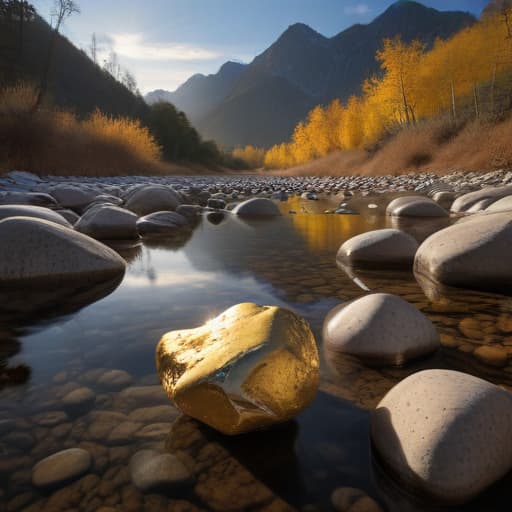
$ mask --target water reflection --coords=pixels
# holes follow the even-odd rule
[[[437,354],[399,368],[373,368],[352,358],[322,351],[321,391],[312,405],[293,422],[278,429],[236,439],[226,439],[185,418],[179,419],[167,441],[168,448],[193,465],[197,479],[194,487],[181,497],[187,505],[225,510],[239,508],[281,510],[289,504],[301,509],[330,510],[329,496],[337,486],[359,487],[395,512],[432,510],[432,506],[412,500],[394,480],[391,486],[373,473],[368,433],[369,412],[392,386],[414,371],[426,368],[453,368],[481,376],[502,385],[512,385],[512,298],[457,289],[427,297],[409,269],[388,271],[354,270],[351,276],[336,267],[335,252],[345,240],[362,232],[388,226],[392,220],[381,214],[389,198],[379,195],[353,199],[353,206],[364,212],[359,215],[329,215],[319,213],[337,206],[342,196],[332,196],[326,201],[307,201],[294,198],[281,204],[282,218],[246,222],[230,214],[218,225],[203,217],[196,228],[175,236],[116,248],[130,263],[120,287],[116,282],[100,290],[55,290],[28,294],[12,291],[0,299],[0,387],[3,369],[25,364],[27,385],[0,391],[0,419],[14,419],[21,430],[31,436],[31,444],[14,446],[10,434],[0,433],[0,484],[9,500],[30,492],[29,502],[48,503],[30,485],[30,469],[39,459],[56,450],[83,444],[96,452],[93,474],[109,485],[117,486],[111,494],[118,510],[147,504],[130,483],[128,466],[131,454],[145,446],[155,448],[162,439],[127,436],[123,445],[110,446],[97,432],[111,424],[93,420],[98,412],[115,419],[113,426],[128,422],[132,411],[155,406],[170,406],[166,396],[160,397],[153,359],[156,343],[165,332],[197,326],[236,303],[247,301],[289,307],[308,319],[319,342],[324,315],[336,305],[367,293],[358,285],[357,279],[371,291],[397,294],[427,314],[439,330],[443,346]],[[97,394],[92,411],[51,428],[39,426],[40,415],[60,410],[63,391],[86,385]],[[460,510],[509,510],[510,478]],[[130,383],[126,389],[106,390],[87,376],[101,368],[127,371]],[[439,226],[420,221],[398,225],[420,239]],[[106,497],[95,494],[98,507],[106,504]],[[72,487],[62,489],[61,497],[66,492],[80,496]],[[134,504],[123,501],[126,496],[136,497]],[[151,499],[165,499],[155,493]],[[19,471],[29,476],[23,481]],[[287,214],[293,208],[298,215]],[[300,213],[302,209],[316,213]]]

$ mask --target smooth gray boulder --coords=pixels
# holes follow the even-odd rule
[[[440,346],[439,334],[430,320],[412,305],[397,296],[383,293],[370,294],[346,304],[339,305],[329,312],[324,321],[323,328],[324,347],[328,350],[353,356],[373,363],[401,365],[412,359],[432,353]]]
[[[263,217],[280,216],[281,213],[278,207],[272,200],[264,198],[252,198],[237,205],[232,211],[235,214],[239,216],[252,217]]]
[[[138,219],[136,226],[139,234],[144,237],[147,236],[160,236],[171,235],[189,225],[187,218],[180,214],[175,212],[161,211],[163,212],[156,212]]]
[[[186,485],[192,481],[192,475],[189,469],[175,455],[168,453],[159,453],[153,450],[140,450],[132,456],[130,463],[130,470],[132,482],[139,490],[144,492],[153,490],[157,490],[164,487],[166,488]]]
[[[0,220],[3,220],[7,218],[21,216],[26,217],[37,218],[53,222],[69,228],[73,226],[61,215],[59,213],[44,207],[29,205],[0,205]]]
[[[456,213],[468,211],[475,204],[485,200],[492,200],[496,201],[508,195],[512,195],[512,185],[508,185],[503,187],[489,187],[460,196],[452,203],[451,211]],[[490,202],[485,205],[489,206]]]
[[[57,209],[56,212],[66,219],[71,225],[73,225],[81,218],[78,214],[73,211],[69,209]]]
[[[67,184],[58,184],[49,191],[52,197],[64,208],[81,211],[94,200],[98,193],[87,188],[75,185]]]
[[[387,215],[402,217],[448,217],[449,213],[436,202],[426,197],[416,196],[406,196],[397,198],[390,202],[387,207],[386,212]]]
[[[486,381],[467,374],[448,370],[426,370],[412,375],[400,382],[387,393],[371,415],[371,436],[373,444],[381,459],[401,480],[411,487],[449,504],[465,503],[505,475],[512,467],[512,444],[509,439],[512,428],[512,394]]]
[[[337,253],[336,260],[342,264],[350,266],[367,267],[392,267],[412,264],[418,245],[417,241],[413,237],[406,233],[397,229],[382,229],[364,233],[351,238],[342,244]]]
[[[113,250],[88,236],[49,221],[26,217],[11,217],[0,222],[0,283],[5,284],[11,283],[36,282],[56,285],[68,283],[76,284],[82,279],[89,283],[109,280],[123,276],[126,265],[124,260]]]
[[[53,487],[70,482],[81,476],[89,470],[92,462],[92,457],[86,450],[79,448],[70,448],[56,453],[42,460],[35,465],[32,471],[32,482],[35,487],[42,488]]]
[[[0,205],[29,205],[42,206],[46,207],[49,206],[53,207],[57,206],[56,200],[50,195],[45,193],[27,192],[7,192],[1,193],[0,191]]]
[[[97,239],[109,240],[120,239],[124,240],[135,239],[139,237],[136,224],[138,219],[137,215],[130,211],[116,206],[110,206],[98,205],[98,206],[88,209],[77,222],[75,225],[76,230]]]
[[[150,185],[138,189],[130,194],[125,203],[125,208],[139,215],[147,215],[155,212],[166,211],[173,211],[182,203],[180,196],[176,191],[169,187],[154,185]]]
[[[487,212],[499,212],[512,211],[512,195],[508,195],[494,202],[484,210]]]
[[[425,279],[441,284],[456,287],[492,291],[508,289],[512,286],[512,266],[510,262],[510,253],[512,246],[512,215],[508,213],[498,213],[494,214],[483,214],[472,217],[464,222],[455,224],[435,233],[426,239],[420,246],[416,254],[414,265],[414,271],[419,279]]]

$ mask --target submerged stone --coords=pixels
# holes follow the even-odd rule
[[[42,488],[48,487],[52,487],[64,484],[79,477],[89,470],[92,462],[92,457],[86,450],[78,448],[71,448],[54,454],[42,460],[35,465],[32,471],[32,482],[34,486]]]
[[[288,310],[274,306],[260,306],[250,303],[243,303],[232,307],[197,329],[168,332],[157,345],[156,362],[160,380],[169,397],[181,411],[226,434],[238,434],[289,420],[310,403],[317,391],[319,380],[319,357],[314,337],[308,324],[305,320]]]

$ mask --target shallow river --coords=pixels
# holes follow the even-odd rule
[[[372,460],[369,438],[369,412],[392,386],[411,373],[423,368],[453,368],[477,375],[503,385],[512,384],[512,364],[479,358],[474,352],[482,343],[496,346],[505,356],[512,355],[512,298],[460,290],[440,293],[430,289],[428,299],[410,271],[371,271],[348,273],[337,267],[335,257],[339,244],[356,234],[392,225],[376,208],[363,215],[329,215],[322,212],[332,204],[294,199],[282,204],[283,218],[248,223],[229,217],[217,225],[204,217],[193,232],[176,239],[131,246],[115,246],[130,263],[123,280],[95,290],[54,290],[22,296],[13,289],[2,294],[0,305],[0,367],[4,373],[0,382],[0,419],[14,420],[10,428],[0,426],[0,510],[24,510],[95,510],[106,505],[122,510],[205,510],[284,510],[283,501],[303,511],[330,510],[330,493],[337,487],[357,487],[363,489],[389,511],[439,510],[433,505],[410,496]],[[293,422],[270,431],[229,439],[174,413],[174,423],[166,416],[141,412],[139,428],[114,438],[111,431],[138,409],[170,404],[159,388],[155,372],[154,351],[159,338],[167,331],[198,326],[230,306],[247,301],[288,307],[308,319],[315,332],[322,358],[322,386],[314,403]],[[364,289],[394,293],[414,304],[431,318],[441,332],[443,348],[435,355],[403,368],[372,369],[356,361],[326,353],[322,348],[321,327],[325,315],[335,304],[364,295]],[[188,457],[195,470],[195,484],[163,493],[141,494],[130,483],[129,459],[139,448],[165,449]],[[88,476],[54,492],[40,493],[30,484],[32,465],[53,452],[80,445],[92,452],[95,462]],[[512,474],[471,504],[451,510],[508,511],[512,500]],[[419,220],[399,226],[421,240],[444,225]],[[64,405],[63,397],[79,387],[91,388],[95,396],[78,408]],[[109,369],[125,370],[131,377],[125,382],[112,383],[100,378]]]

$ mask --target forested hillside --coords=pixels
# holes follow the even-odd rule
[[[273,146],[265,155],[265,166],[279,168],[299,165],[338,150],[344,151],[376,147],[404,128],[417,128],[432,120],[445,122],[437,137],[439,145],[455,136],[468,122],[476,120],[492,122],[501,120],[512,109],[512,9],[506,9],[495,14],[486,16],[478,23],[464,29],[448,40],[437,40],[431,49],[417,39],[407,44],[399,37],[384,40],[381,49],[375,54],[383,72],[365,81],[362,94],[352,96],[345,103],[335,100],[325,107],[320,105],[311,110],[305,122],[298,123],[289,142]],[[427,162],[431,156],[427,148],[417,153],[418,164]]]
[[[77,48],[59,33],[59,23],[49,26],[26,0],[0,0],[0,139],[2,143],[0,157],[0,170],[8,170],[14,167],[45,173],[123,173],[174,172],[176,167],[166,166],[165,162],[197,163],[217,166],[222,163],[222,155],[214,143],[203,141],[184,113],[166,102],[148,106],[138,91],[136,81],[132,74],[118,64],[116,55],[112,52],[107,60],[100,64],[94,48],[88,54]],[[79,3],[56,1],[56,7],[69,9],[61,22],[67,17],[79,14]]]

